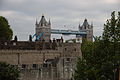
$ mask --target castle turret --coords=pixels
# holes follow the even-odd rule
[[[49,22],[47,22],[43,14],[41,18],[41,19],[38,25],[37,24],[36,26],[36,40],[39,41],[45,40],[45,42],[49,42],[51,35],[51,24],[49,19]],[[37,22],[36,20],[36,25],[37,23]]]

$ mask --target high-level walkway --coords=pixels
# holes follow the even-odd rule
[[[85,30],[81,30],[77,31],[73,30],[63,30],[55,29],[51,29],[51,33],[53,34],[57,34],[70,35],[86,35],[87,33],[87,31]]]

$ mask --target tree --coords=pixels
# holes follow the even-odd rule
[[[113,54],[112,45],[110,44],[106,45],[104,41],[100,40],[98,43],[98,41],[94,42],[85,42],[82,44],[82,48],[81,49],[83,54],[82,59],[78,59],[78,60],[74,76],[75,80],[88,80],[86,79],[91,80],[107,80],[105,79],[113,80],[114,76],[113,76],[114,74],[113,69],[114,71],[113,59]],[[79,77],[78,75],[79,73]],[[81,77],[80,75],[81,73]]]
[[[3,62],[0,62],[0,80],[18,80],[19,74],[20,72],[18,68],[16,66],[16,68],[10,65]]]
[[[116,75],[117,74],[115,70],[119,68],[120,66],[120,12],[118,12],[118,16],[116,20],[115,16],[115,12],[112,12],[111,17],[111,19],[107,20],[106,24],[104,26],[104,31],[102,37],[102,39],[101,40],[99,36],[95,41],[96,42],[86,42],[86,41],[82,43],[82,48],[81,46],[82,54],[82,59],[78,59],[78,60],[75,72],[74,77],[75,80],[118,80]]]
[[[106,24],[104,24],[104,30],[102,38],[103,36],[103,40],[112,41],[110,42],[120,41],[120,12],[118,12],[118,16],[116,20],[115,13],[115,11],[113,11],[111,15],[111,19],[108,19],[106,22]]]
[[[118,69],[120,65],[120,12],[118,12],[118,16],[116,18],[115,14],[115,11],[113,11],[111,15],[111,19],[107,20],[106,24],[104,24],[105,28],[104,26],[103,39],[105,42],[110,42],[108,43],[112,45],[111,48],[112,46],[112,51],[113,55],[112,53],[113,57],[112,55],[113,59],[112,58],[114,66],[114,71],[115,73],[116,69]]]
[[[6,18],[1,16],[0,17],[0,40],[11,40],[13,35],[13,33],[12,29],[11,29],[9,24]]]

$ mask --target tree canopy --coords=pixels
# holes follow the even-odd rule
[[[83,59],[79,58],[77,63],[75,72],[74,77],[75,80],[118,80],[118,76],[117,78],[118,73],[117,70],[120,66],[120,12],[118,12],[118,15],[116,19],[115,14],[115,12],[112,12],[111,17],[111,19],[108,19],[106,23],[105,25],[104,23],[104,29],[102,37],[102,39],[100,39],[100,37],[94,42],[88,42],[86,41],[82,43],[82,48],[81,46],[82,54],[82,58]]]
[[[103,25],[105,26],[104,29],[103,36],[103,40],[111,41],[112,42],[116,41],[120,41],[120,12],[118,12],[118,15],[116,19],[115,12],[115,11],[111,13],[111,19],[109,19],[105,22],[107,23]]]
[[[0,16],[0,40],[11,40],[13,35],[13,33],[12,29],[11,29],[9,24],[6,18],[2,16]]]
[[[0,62],[0,80],[18,80],[19,74],[20,73],[18,68],[16,67],[14,67],[10,65],[3,62]]]

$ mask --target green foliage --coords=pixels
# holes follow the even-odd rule
[[[115,42],[113,41],[120,41],[120,12],[118,12],[118,15],[116,19],[115,14],[115,10],[113,13],[112,11],[111,18],[112,19],[108,19],[106,23],[106,24],[103,25],[105,26],[104,29],[103,36],[103,40]]]
[[[118,80],[116,75],[117,73],[118,72],[114,71],[120,67],[120,27],[119,29],[120,25],[120,13],[118,13],[118,17],[119,18],[115,19],[115,12],[112,12],[112,18],[106,22],[104,29],[103,35],[102,38],[103,38],[101,41],[100,37],[96,37],[96,38],[95,42],[90,42],[84,41],[86,42],[82,43],[81,51],[82,49],[82,59],[78,59],[78,60],[75,72],[74,77],[75,80]]]
[[[107,44],[103,41],[102,40],[98,42],[86,42],[82,44],[82,51],[83,55],[82,59],[78,59],[78,60],[75,73],[74,76],[75,80],[88,80],[86,79],[91,80],[104,80],[108,79],[113,80],[114,76],[114,72],[113,71],[117,68],[120,66],[115,66],[116,64],[119,65],[117,62],[120,62],[120,55],[118,55],[116,56],[114,55],[119,53],[120,54],[120,47],[118,48],[116,48],[115,54],[114,52],[113,48],[114,44],[112,43]],[[118,45],[115,46],[120,46],[120,44]],[[104,78],[106,79],[103,79]]]
[[[20,71],[19,72],[18,68],[12,67],[11,65],[1,62],[0,63],[0,80],[18,80],[19,75]]]
[[[5,17],[0,16],[0,40],[11,40],[13,35],[13,33],[7,20]]]

